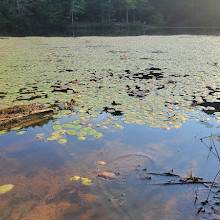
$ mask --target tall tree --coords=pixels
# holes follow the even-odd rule
[[[71,4],[71,10],[72,24],[72,28],[74,24],[74,16],[80,14],[80,13],[84,13],[85,12],[85,8],[86,4],[84,0],[70,0],[72,1]]]

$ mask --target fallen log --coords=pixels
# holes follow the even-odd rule
[[[22,122],[26,120],[30,120],[39,115],[47,114],[53,112],[53,108],[51,107],[47,108],[43,105],[36,103],[32,103],[34,104],[26,105],[18,105],[11,107],[3,109],[0,109],[0,130],[5,128],[12,127],[12,125],[18,123],[22,121]]]

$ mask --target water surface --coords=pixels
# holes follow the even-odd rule
[[[17,130],[6,129],[0,138],[0,185],[11,184],[15,186],[10,192],[0,195],[0,219],[120,219],[188,219],[205,218],[204,213],[196,214],[201,202],[207,197],[208,189],[200,184],[172,185],[161,185],[168,182],[178,182],[178,178],[151,175],[151,179],[145,179],[146,173],[158,173],[171,172],[187,178],[192,170],[195,176],[202,177],[206,181],[212,181],[219,168],[218,159],[208,150],[209,138],[203,140],[207,145],[201,142],[201,138],[219,133],[219,94],[220,90],[219,71],[219,46],[220,40],[218,36],[177,35],[173,36],[107,37],[92,37],[68,38],[58,37],[50,38],[44,37],[4,38],[0,39],[0,80],[0,108],[36,103],[41,103],[47,106],[56,105],[55,113],[42,121],[29,126],[24,124]],[[117,179],[109,180],[98,177],[100,171],[109,171],[117,174]],[[65,110],[65,103],[69,104],[72,98],[76,101],[70,110]],[[74,181],[69,180],[73,176],[78,176],[82,179]],[[89,178],[89,184],[83,184],[83,178]],[[98,161],[105,161],[107,165],[97,165]],[[196,190],[199,202],[194,204]],[[18,135],[20,131],[26,131],[23,135]],[[220,143],[215,141],[216,147]]]

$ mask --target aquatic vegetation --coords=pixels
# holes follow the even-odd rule
[[[82,179],[82,184],[87,186],[92,185],[92,180],[91,180],[88,178],[83,178],[82,176],[81,181]]]
[[[87,139],[83,136],[78,136],[78,140],[84,140]]]
[[[54,121],[53,130],[72,129],[78,131],[68,131],[67,134],[82,137],[90,134],[99,139],[103,135],[93,130],[81,131],[85,127],[93,127],[107,129],[109,125],[117,129],[123,129],[123,123],[134,123],[167,130],[180,128],[187,120],[191,119],[191,113],[196,114],[198,119],[207,117],[204,112],[218,112],[217,103],[220,91],[220,85],[216,74],[218,70],[212,63],[209,56],[205,55],[200,61],[195,58],[199,56],[197,50],[188,52],[193,56],[191,60],[180,51],[178,46],[170,48],[170,42],[174,42],[173,38],[177,38],[184,43],[189,40],[174,37],[165,40],[168,44],[162,44],[159,37],[154,39],[153,43],[148,38],[144,37],[109,38],[101,38],[99,42],[92,38],[82,38],[73,40],[69,38],[54,38],[50,40],[46,38],[8,38],[1,46],[1,54],[5,54],[0,61],[2,76],[0,95],[1,94],[0,110],[15,105],[26,105],[34,103],[44,104],[44,106],[59,106],[53,117],[57,119],[75,115],[79,117],[60,126],[60,121]],[[211,46],[214,55],[218,53],[210,42],[203,50],[210,51]],[[103,112],[109,114],[100,121],[95,121]],[[156,53],[153,45],[159,45],[161,53]],[[13,45],[15,53],[11,54],[8,49]],[[207,127],[213,127],[207,122],[200,122]],[[151,57],[151,62],[143,57]],[[124,50],[128,59],[120,59],[126,55]],[[216,122],[220,119],[215,116]],[[49,140],[56,138],[50,136]],[[217,42],[213,37],[212,42]],[[196,38],[190,40],[196,42]],[[179,57],[174,54],[181,54]],[[118,119],[118,123],[113,122]]]
[[[70,177],[71,182],[72,181],[76,181],[80,179],[82,177],[78,176],[72,176],[74,177]]]
[[[104,135],[100,132],[98,132],[94,134],[94,137],[96,138],[100,138]]]
[[[74,130],[67,130],[66,133],[70,135],[77,135],[78,131]]]
[[[4,130],[1,130],[0,132],[0,136],[6,133],[8,131]]]
[[[62,128],[62,126],[60,125],[54,125],[53,128],[55,130],[61,130]]]
[[[13,189],[14,185],[10,184],[8,184],[6,185],[0,186],[0,194],[3,194]]]
[[[92,185],[92,180],[86,177],[74,176],[70,177],[71,182],[72,181],[76,181],[81,180],[81,182],[82,184],[87,186]]]
[[[62,138],[58,140],[58,143],[63,144],[67,143],[67,139],[63,138]]]
[[[27,132],[25,131],[27,130],[22,130],[17,132],[16,131],[16,135],[21,135]]]

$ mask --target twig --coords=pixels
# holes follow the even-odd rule
[[[150,175],[164,176],[172,176],[181,178],[179,175],[167,172],[165,173],[146,173]]]
[[[213,181],[208,194],[207,199],[208,200],[212,189],[214,185],[216,179],[220,172],[220,170],[219,170],[216,175]]]

